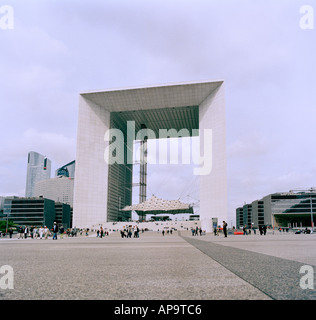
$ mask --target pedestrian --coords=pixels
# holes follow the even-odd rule
[[[263,227],[263,234],[266,235],[267,227],[265,224]]]
[[[34,226],[33,231],[33,238],[37,239],[38,235],[37,232],[38,230],[36,226]]]
[[[101,231],[97,230],[97,237],[99,237],[100,232]]]
[[[223,222],[223,228],[224,236],[227,237],[227,224],[224,220]]]
[[[244,225],[243,230],[243,235],[247,235],[247,227],[248,226]]]
[[[42,239],[44,231],[44,230],[43,226],[40,226],[39,229],[39,235],[40,239]]]
[[[25,226],[24,231],[24,238],[27,239],[28,234],[29,230],[27,226]]]
[[[165,232],[163,229],[162,234],[164,237]]]
[[[64,230],[64,226],[62,225],[61,224],[59,231],[60,235],[60,239],[63,239]]]
[[[21,225],[19,228],[19,235],[18,239],[23,239],[24,235],[24,231]]]
[[[132,236],[132,229],[130,226],[128,229],[128,238],[131,238]]]
[[[101,226],[100,231],[100,238],[104,237],[103,236],[103,228]]]
[[[10,238],[12,238],[13,230],[10,226],[9,230],[9,234]]]
[[[48,238],[49,230],[47,227],[48,226],[45,226],[43,231],[44,233],[45,240]]]
[[[58,226],[56,222],[54,222],[53,229],[52,228],[53,234],[53,240],[57,240]]]

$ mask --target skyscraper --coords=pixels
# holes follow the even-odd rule
[[[75,160],[71,161],[73,162],[68,163],[63,166],[59,168],[55,171],[55,176],[63,176],[67,177],[74,178],[75,174]]]
[[[28,153],[27,173],[26,184],[26,189],[25,196],[28,197],[33,197],[34,195],[34,191],[35,183],[42,180],[49,179],[51,174],[51,160],[48,159],[44,156],[36,152],[32,151]]]

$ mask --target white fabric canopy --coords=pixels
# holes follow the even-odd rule
[[[152,213],[153,214],[170,212],[168,213],[193,213],[193,207],[188,204],[183,203],[178,200],[165,200],[158,198],[157,197],[153,195],[151,198],[141,203],[135,205],[127,206],[122,209],[122,211],[129,211],[144,212],[142,213],[148,214]]]

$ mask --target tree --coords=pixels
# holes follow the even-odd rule
[[[6,232],[7,225],[7,221],[6,220],[2,220],[1,222],[0,220],[0,231],[2,232]],[[15,224],[13,223],[14,222],[9,220],[8,223],[8,230],[11,227],[15,227]]]

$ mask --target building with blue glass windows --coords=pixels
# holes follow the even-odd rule
[[[316,209],[316,190],[311,188],[308,192],[304,191],[298,192],[293,191],[269,194],[261,199],[245,205],[236,209],[236,224],[238,229],[245,225],[249,228],[251,227],[256,228],[260,226],[267,225],[272,227],[291,228],[300,228],[313,227],[314,225]]]
[[[49,179],[51,174],[51,160],[50,160],[45,156],[33,151],[32,151],[28,153],[27,171],[26,184],[25,196],[28,197],[33,197],[34,195],[34,190],[36,182],[44,180]]]

